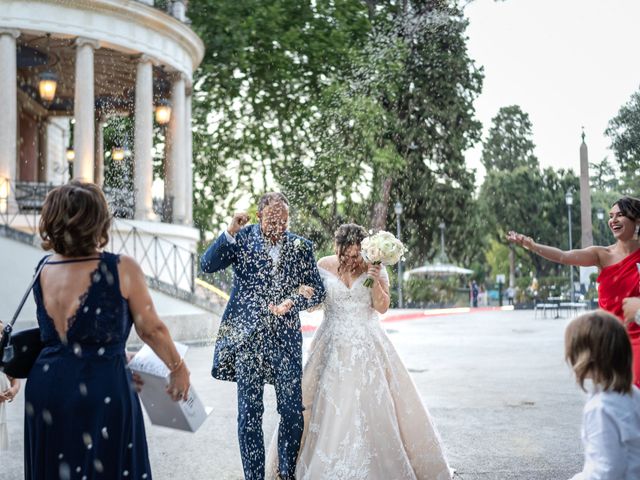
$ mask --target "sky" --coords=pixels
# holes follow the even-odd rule
[[[578,173],[581,127],[584,126],[590,162],[600,161],[606,156],[613,159],[608,138],[603,134],[609,121],[640,87],[640,0],[473,0],[464,10],[470,24],[467,30],[469,56],[480,66],[484,67],[485,78],[482,92],[475,102],[476,114],[484,126],[483,139],[500,107],[516,104],[529,114],[533,127],[533,140],[536,145],[536,154],[543,167],[571,168]],[[480,161],[481,144],[466,153],[467,165],[477,169],[479,182],[484,174]]]

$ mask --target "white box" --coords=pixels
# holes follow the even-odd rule
[[[174,402],[168,394],[166,388],[169,383],[169,370],[164,364],[146,344],[134,357],[129,364],[130,369],[141,377],[144,383],[139,395],[152,424],[186,431],[195,432],[203,423],[212,409],[204,407],[193,386],[190,387],[187,400]],[[183,344],[175,343],[182,358],[189,347]]]

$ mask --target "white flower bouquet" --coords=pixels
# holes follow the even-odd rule
[[[361,243],[361,255],[367,263],[377,265],[382,264],[386,266],[394,265],[405,258],[403,257],[407,250],[403,243],[392,234],[386,231],[379,231],[379,232],[364,239]],[[373,279],[369,277],[364,281],[364,286],[370,288],[373,286]]]

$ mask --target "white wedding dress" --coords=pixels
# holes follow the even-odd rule
[[[372,306],[371,290],[363,285],[366,274],[361,275],[350,289],[332,273],[321,268],[320,272],[327,291],[327,296],[324,304],[325,316],[312,341],[308,360],[304,368],[302,384],[305,421],[304,432],[296,469],[296,479],[301,480],[450,480],[451,474],[434,425],[407,370],[381,326],[379,316]],[[267,461],[267,478],[274,478],[277,470],[276,442],[272,440]],[[383,281],[389,281],[383,269]]]

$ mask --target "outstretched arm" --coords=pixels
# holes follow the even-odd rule
[[[519,245],[551,261],[565,265],[582,266],[595,266],[601,269],[601,262],[599,253],[603,247],[590,247],[565,251],[557,248],[536,243],[532,238],[510,230],[507,236],[507,240],[511,242]]]

